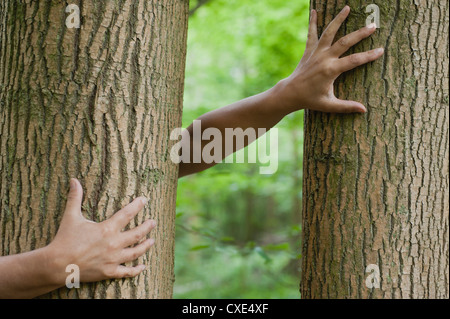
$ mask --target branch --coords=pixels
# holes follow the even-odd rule
[[[190,17],[201,7],[211,1],[212,0],[198,0],[196,5],[195,6],[195,7],[190,10],[189,11],[189,17]]]

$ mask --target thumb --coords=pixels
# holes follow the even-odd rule
[[[83,194],[83,190],[80,183],[77,179],[73,178],[71,178],[70,183],[70,190],[67,197],[67,201],[66,205],[65,214],[68,214],[74,216],[81,216],[81,207]]]
[[[364,113],[368,112],[364,105],[358,102],[349,100],[343,100],[336,98],[330,103],[332,113],[333,112],[340,113]]]

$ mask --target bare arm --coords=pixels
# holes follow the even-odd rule
[[[53,273],[51,265],[49,261],[49,253],[47,248],[43,248],[25,253],[15,255],[0,257],[0,298],[23,298],[39,296],[45,293],[63,286],[64,282],[59,283],[53,279]]]
[[[376,30],[374,24],[349,34],[332,44],[338,30],[350,12],[350,8],[346,6],[329,25],[319,40],[317,33],[317,13],[313,9],[311,13],[307,44],[303,57],[294,72],[287,78],[281,81],[267,91],[232,104],[207,113],[200,117],[202,133],[206,128],[216,128],[220,130],[222,138],[225,139],[225,128],[240,128],[244,130],[248,128],[262,128],[269,130],[288,114],[304,108],[325,112],[351,113],[356,112],[363,113],[367,111],[360,102],[341,100],[335,97],[333,89],[333,84],[336,78],[342,73],[377,59],[383,55],[383,48],[355,54],[340,58],[348,49],[369,36]],[[215,165],[216,163],[205,163],[202,158],[201,163],[193,163],[192,154],[189,163],[181,161],[179,169],[179,177],[199,172]],[[180,148],[192,150],[194,145],[193,134],[193,124],[185,130]],[[223,140],[222,159],[229,155],[225,150],[225,140]],[[200,148],[202,149],[210,141],[202,141]],[[249,144],[252,140],[246,140],[245,146]],[[233,145],[233,152],[239,150]]]
[[[30,298],[38,296],[64,286],[67,277],[66,267],[71,264],[76,264],[80,270],[80,282],[91,282],[114,278],[135,277],[145,269],[144,265],[128,267],[121,264],[134,260],[145,253],[154,243],[153,239],[144,240],[146,236],[155,226],[155,222],[151,219],[130,230],[122,232],[123,228],[131,221],[144,206],[146,202],[145,198],[138,198],[118,212],[112,218],[100,223],[95,223],[84,218],[81,211],[82,196],[83,192],[80,184],[76,179],[72,179],[70,184],[71,188],[69,194],[64,215],[56,237],[49,245],[43,248],[20,254],[0,257],[0,298]]]

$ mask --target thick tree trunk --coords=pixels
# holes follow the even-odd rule
[[[181,120],[188,5],[188,0],[174,0],[72,1],[80,8],[81,28],[67,28],[66,23],[66,1],[33,1],[1,0],[0,5],[0,229],[2,255],[18,253],[44,246],[50,242],[56,233],[63,210],[70,176],[79,178],[85,190],[83,206],[86,217],[96,221],[104,220],[139,194],[149,198],[149,205],[134,221],[139,224],[150,217],[156,219],[158,226],[154,234],[156,244],[143,260],[149,269],[137,278],[85,284],[79,289],[61,289],[48,296],[55,298],[171,298],[174,278],[174,218],[177,176],[177,167],[171,162],[169,132],[175,127],[181,126]]]
[[[356,47],[355,52],[385,46],[385,56],[380,60],[346,74],[337,82],[336,91],[338,97],[362,101],[368,108],[367,115],[335,115],[305,112],[305,140],[303,224],[303,253],[301,289],[302,298],[449,298],[449,96],[448,81],[449,53],[448,48],[449,2],[441,0],[421,1],[376,1],[380,11],[380,28],[372,37]],[[364,26],[367,17],[366,6],[372,2],[350,1],[312,0],[311,7],[318,10],[318,20],[322,30],[345,4],[349,4],[353,11],[340,32],[348,33]],[[366,286],[366,267],[371,264],[378,266],[380,273],[380,288]]]

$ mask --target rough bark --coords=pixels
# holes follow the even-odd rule
[[[83,285],[80,289],[60,289],[46,297],[55,298],[171,298],[174,278],[174,220],[177,177],[177,167],[171,162],[169,132],[175,127],[181,127],[182,100],[185,60],[188,0],[169,0],[71,1],[79,6],[81,13],[81,28],[66,28],[66,1],[35,1],[1,0],[0,5],[0,220],[1,254],[6,255],[28,251],[48,244],[56,233],[64,207],[70,177],[78,177],[84,188],[83,210],[86,217],[95,221],[103,221],[137,196],[143,195],[150,199],[148,206],[134,221],[132,227],[150,218],[156,219],[158,227],[152,234],[157,241],[150,253],[143,258],[148,270],[134,279],[115,280]]]
[[[449,88],[449,51],[448,47],[449,3],[443,0],[372,1],[380,7],[381,26],[371,38],[356,46],[354,51],[361,51],[382,46],[386,50],[382,59],[346,74],[336,81],[337,97],[362,101],[368,108],[367,115],[333,115],[306,111],[305,118],[303,230],[303,252],[301,288],[302,298],[449,298],[449,292]],[[311,7],[318,10],[318,19],[321,31],[346,3],[353,11],[338,36],[364,27],[367,15],[364,8],[373,2],[350,1],[311,0]],[[367,288],[364,281],[368,275],[365,270],[369,264],[379,265],[381,284],[380,288]]]

